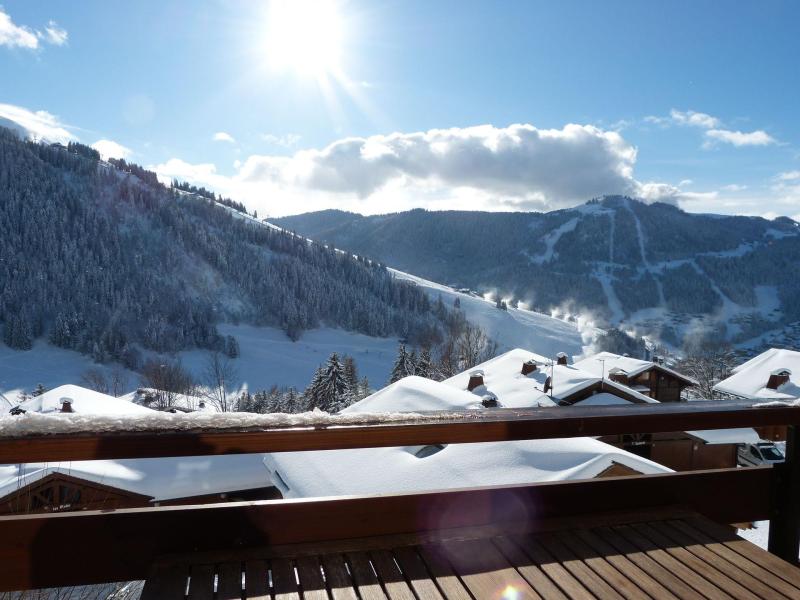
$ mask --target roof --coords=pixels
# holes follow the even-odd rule
[[[597,376],[602,376],[604,371],[606,376],[614,370],[621,372],[628,377],[634,377],[653,369],[680,379],[690,385],[695,385],[699,383],[694,379],[658,363],[607,352],[601,352],[594,355],[575,362],[575,366]]]
[[[663,466],[591,438],[571,438],[430,446],[419,456],[420,446],[265,454],[263,459],[273,479],[285,497],[308,497],[334,495],[371,494],[492,485],[501,485],[595,477],[616,463],[645,474],[670,472]],[[437,382],[418,377],[407,377],[345,409],[346,413],[371,412],[382,410],[455,410],[459,409],[496,410],[482,408],[476,395],[444,382]]]
[[[220,456],[95,461],[79,461],[55,463],[32,463],[21,465],[0,465],[0,498],[52,473],[62,473],[97,483],[153,497],[156,501],[271,486],[259,454]],[[75,385],[62,385],[19,405],[30,413],[61,413],[61,398],[67,397],[72,400],[72,410],[78,415],[118,415],[151,416],[159,413],[124,399],[107,395]]]
[[[600,374],[593,374],[574,365],[553,365],[550,359],[522,349],[514,349],[479,365],[469,371],[461,373],[445,380],[444,384],[463,390],[467,389],[470,373],[479,370],[483,372],[484,385],[472,391],[474,395],[481,396],[490,393],[496,396],[502,407],[515,408],[556,405],[559,400],[568,400],[574,395],[601,382]],[[628,387],[606,379],[602,385],[612,393],[618,391],[640,402],[651,403],[656,401]],[[521,375],[522,364],[530,360],[537,362],[537,370],[527,375]],[[554,388],[552,394],[554,399],[544,392],[544,385],[549,376]]]
[[[190,411],[216,412],[220,412],[211,401],[202,397],[183,394],[173,394],[171,407],[181,410]],[[154,388],[137,388],[137,389],[120,397],[139,406],[147,406],[145,399],[148,394],[155,396],[161,391]]]
[[[153,414],[150,409],[135,404],[122,398],[118,398],[75,385],[70,384],[60,386],[23,402],[18,406],[28,412],[49,413],[61,412],[62,398],[68,398],[72,400],[72,409],[75,413],[86,414],[106,414],[111,415],[120,414]]]
[[[760,437],[754,429],[750,428],[737,428],[733,429],[706,430],[698,431],[687,431],[686,433],[699,439],[709,445],[722,444],[737,444],[756,443],[760,441]]]
[[[793,400],[800,398],[800,352],[789,350],[773,348],[764,352],[733,369],[733,375],[715,385],[714,389],[718,391],[749,399],[770,399]],[[767,388],[766,384],[773,373],[780,370],[787,370],[791,373],[789,381],[776,390]]]
[[[259,454],[117,460],[79,461],[51,463],[31,463],[20,465],[0,465],[0,498],[53,473],[62,473],[100,484],[152,497],[157,501],[265,487],[271,485]]]

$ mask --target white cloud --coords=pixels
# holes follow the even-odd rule
[[[288,148],[295,146],[299,142],[301,138],[299,135],[291,133],[279,136],[271,134],[262,134],[262,139],[271,144]]]
[[[9,15],[0,8],[0,46],[14,47],[18,47],[30,49],[36,49],[39,45],[38,35],[28,27],[18,25],[14,23]]]
[[[735,192],[742,191],[748,189],[748,185],[734,184],[730,184],[722,187],[721,189],[725,191]]]
[[[67,43],[68,39],[68,32],[62,28],[54,21],[50,20],[45,28],[44,39],[50,43],[57,46],[61,46]]]
[[[720,123],[719,119],[708,114],[689,110],[684,112],[673,109],[670,112],[670,117],[672,121],[678,124],[699,127],[707,129],[718,127]]]
[[[764,146],[777,143],[777,140],[764,131],[760,130],[749,132],[734,131],[721,129],[710,129],[704,133],[707,139],[706,145],[712,144],[716,142],[722,142],[731,144],[737,147],[748,146]]]
[[[780,173],[775,177],[780,181],[800,181],[800,170],[789,171]]]
[[[105,139],[101,139],[94,143],[91,147],[98,151],[103,159],[106,160],[109,158],[126,159],[131,155],[132,151],[128,148],[114,141]]]
[[[0,120],[4,119],[12,122],[24,129],[28,136],[37,139],[42,139],[52,142],[66,143],[78,138],[67,130],[65,125],[60,122],[57,117],[45,111],[33,111],[14,105],[0,103]]]
[[[230,143],[235,143],[233,136],[226,132],[222,131],[215,133],[212,137],[212,141],[218,141]]]
[[[50,20],[45,28],[44,32],[14,23],[10,16],[0,6],[0,46],[24,48],[34,50],[40,48],[40,41],[59,46],[66,44],[68,37],[68,32],[62,28],[54,21]]]

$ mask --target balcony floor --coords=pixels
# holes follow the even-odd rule
[[[633,598],[747,598],[751,599],[800,598],[800,570],[735,535],[732,529],[685,511],[663,511],[659,513],[570,518],[533,533],[514,535],[484,529],[447,531],[415,536],[397,536],[248,551],[164,558],[148,579],[141,599],[202,599],[213,600],[252,599],[291,600],[453,599],[458,600],[552,598],[604,599]]]

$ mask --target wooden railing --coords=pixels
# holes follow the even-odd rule
[[[0,517],[0,591],[142,579],[156,558],[175,553],[243,550],[293,544],[323,544],[338,540],[398,534],[431,535],[442,529],[473,527],[519,531],[539,528],[561,518],[618,511],[646,511],[678,504],[724,524],[771,519],[769,551],[796,563],[800,541],[800,466],[797,455],[796,425],[800,425],[800,409],[786,406],[755,408],[748,402],[735,401],[606,407],[573,407],[519,410],[497,409],[446,416],[430,414],[428,419],[375,424],[280,428],[242,431],[120,432],[99,435],[66,434],[4,439],[0,430],[0,464],[27,462],[227,454],[482,442],[780,425],[788,425],[787,462],[780,466],[680,473],[376,496],[247,502]]]

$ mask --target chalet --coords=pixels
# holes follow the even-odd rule
[[[663,473],[671,471],[654,462],[591,438],[510,441],[495,443],[414,446],[297,453],[293,452],[266,454],[263,461],[284,498],[416,491],[430,489],[455,488],[474,485],[508,485],[534,481],[560,481],[624,475]],[[450,385],[413,376],[404,378],[344,410],[345,414],[439,410],[488,410],[481,396]]]
[[[595,357],[566,365],[566,355],[561,356],[554,362],[525,350],[515,349],[479,365],[473,370],[456,375],[442,383],[475,395],[477,402],[487,398],[490,406],[513,408],[567,406],[583,406],[651,404],[660,402],[650,396],[646,388],[633,389],[621,379],[603,379],[599,368],[593,373]],[[734,467],[737,463],[736,451],[738,444],[758,441],[758,434],[752,429],[738,429],[725,432],[725,437],[707,432],[686,432],[680,431],[651,434],[623,434],[599,438],[604,442],[675,470]],[[607,353],[600,353],[608,360],[619,359],[615,366],[623,365],[631,370],[645,368],[641,361]],[[676,373],[675,380],[692,381]]]
[[[518,408],[537,406],[542,407],[573,404],[592,405],[628,403],[655,403],[654,399],[623,384],[608,380],[580,368],[576,364],[568,365],[566,355],[558,357],[555,363],[550,359],[522,349],[514,349],[479,365],[475,369],[461,373],[443,381],[445,385],[470,392],[476,396],[493,395],[501,407]]]
[[[0,515],[33,512],[53,512],[107,508],[121,508],[165,504],[200,504],[235,498],[242,499],[274,498],[277,494],[257,453],[228,456],[80,461],[0,465]],[[89,415],[145,416],[153,414],[152,410],[125,400],[74,385],[64,385],[30,399],[16,407],[16,413],[58,414],[67,412]]]
[[[661,402],[674,402],[681,401],[681,394],[686,387],[697,385],[697,381],[663,365],[655,362],[637,359],[608,352],[602,352],[576,362],[575,366],[594,375],[607,378],[615,382],[622,384]]]
[[[716,391],[739,398],[756,401],[777,401],[793,403],[800,400],[800,352],[784,349],[772,348],[732,369],[732,375],[714,386]],[[764,439],[777,440],[786,440],[786,430],[783,426],[767,428],[760,428],[759,432]]]

